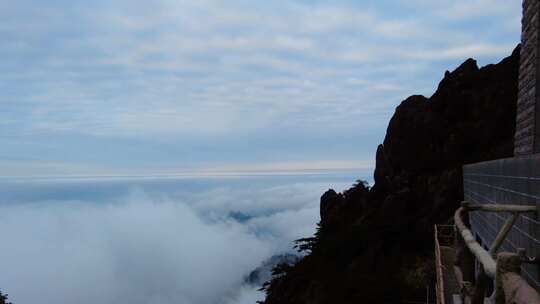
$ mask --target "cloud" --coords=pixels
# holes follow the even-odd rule
[[[484,44],[467,44],[469,45],[457,46],[436,50],[424,50],[410,51],[406,53],[403,53],[403,56],[413,58],[420,60],[435,60],[452,59],[456,60],[464,58],[469,58],[487,56],[504,56],[510,48],[515,47],[515,45],[506,45]]]
[[[160,142],[178,142],[171,153],[181,149],[200,151],[200,143],[221,141],[223,149],[233,149],[240,139],[258,142],[266,136],[287,136],[287,146],[272,146],[273,151],[283,151],[297,158],[306,155],[302,145],[303,139],[325,135],[312,141],[310,146],[349,134],[341,140],[352,144],[339,150],[320,156],[318,160],[347,158],[354,153],[372,153],[369,147],[382,141],[387,121],[398,103],[411,94],[430,95],[444,71],[453,69],[468,57],[476,57],[482,65],[496,61],[510,52],[519,39],[519,3],[495,0],[459,1],[448,3],[428,1],[381,1],[374,3],[339,1],[330,2],[278,1],[166,1],[73,1],[59,0],[45,6],[40,2],[29,0],[2,6],[0,32],[6,43],[0,44],[0,68],[4,71],[0,76],[0,141],[19,137],[33,143],[45,139],[59,149],[65,146],[76,146],[83,140],[94,143],[69,154],[81,162],[101,153],[96,147],[106,146],[113,140],[139,141],[139,146],[158,146]],[[33,150],[37,156],[50,156],[35,145],[14,144],[10,157]],[[238,152],[248,159],[256,146]],[[104,167],[110,161],[106,155],[95,161]],[[145,157],[159,159],[159,153],[153,151]],[[62,162],[59,152],[55,159],[42,161]],[[358,138],[352,134],[369,134],[369,138]],[[231,161],[226,153],[221,153],[222,161]],[[356,141],[363,141],[363,147],[352,145]],[[199,152],[192,152],[186,159],[194,158]]]
[[[188,208],[182,205],[166,203],[137,202],[133,201],[121,206],[86,207],[70,205],[51,205],[2,208],[2,231],[11,231],[3,234],[3,242],[11,248],[2,252],[0,260],[4,262],[1,284],[10,294],[13,301],[24,303],[93,303],[97,300],[102,303],[218,303],[223,296],[234,292],[240,286],[243,275],[255,267],[269,252],[265,244],[234,223],[205,224]]]
[[[19,184],[3,181],[3,198],[0,202],[0,235],[6,248],[0,252],[0,264],[2,268],[0,287],[9,294],[14,303],[146,303],[240,303],[261,296],[253,287],[242,286],[244,276],[273,254],[291,249],[291,240],[312,234],[317,217],[318,195],[332,184],[341,188],[348,183],[330,181],[268,185],[273,179],[254,180],[246,178],[243,183],[234,182],[207,183],[205,189],[189,188],[190,183],[197,186],[197,180],[185,181],[110,181],[106,180],[28,181]],[[246,224],[237,223],[227,216],[232,210],[253,216]]]
[[[41,9],[37,3],[20,4],[8,9],[3,15],[17,13],[26,15],[31,23],[23,27],[18,20],[10,17],[2,32],[13,38],[1,50],[25,48],[36,55],[25,82],[30,92],[15,94],[24,114],[26,127],[41,132],[81,132],[99,135],[122,134],[153,135],[172,132],[192,132],[213,133],[228,130],[259,128],[270,125],[279,117],[291,115],[291,121],[299,117],[278,104],[297,105],[309,121],[325,114],[317,108],[326,100],[309,96],[337,96],[343,87],[342,80],[330,74],[354,73],[354,67],[342,65],[338,61],[365,63],[401,60],[419,60],[462,59],[468,55],[487,56],[502,56],[513,44],[500,46],[499,41],[481,41],[458,45],[440,33],[465,35],[432,21],[419,21],[406,17],[385,16],[385,7],[367,8],[336,3],[307,5],[281,2],[275,5],[229,3],[225,5],[215,1],[203,1],[198,3],[158,1],[151,4],[142,2],[109,4],[99,1],[91,7],[78,2]],[[482,11],[479,7],[500,7],[488,0],[444,6],[444,10],[455,11],[452,15]],[[446,45],[416,49],[408,53],[394,52],[408,45],[412,39],[429,44],[444,41]],[[282,75],[289,76],[290,83],[285,90],[272,89],[271,84]],[[276,113],[265,117],[260,104],[274,104]],[[443,9],[417,0],[418,6],[426,6],[436,12]],[[357,99],[350,91],[339,103]],[[22,63],[28,56],[9,55]],[[346,111],[342,111],[339,118],[351,120]],[[313,84],[307,91],[301,84],[307,81]],[[492,14],[502,14],[501,9],[489,9]],[[330,77],[334,86],[325,90]],[[47,46],[52,46],[54,51],[46,51]],[[78,17],[79,23],[69,26]],[[44,81],[43,85],[30,85]]]
[[[263,292],[258,290],[258,288],[251,286],[242,286],[239,291],[238,295],[231,299],[229,303],[226,304],[253,304],[263,300],[265,296]]]
[[[455,1],[445,8],[446,12],[441,14],[453,19],[459,19],[483,17],[493,18],[494,15],[504,16],[508,14],[508,12],[519,13],[521,8],[521,1],[488,0],[476,0],[474,1]]]
[[[256,188],[237,189],[217,187],[210,191],[194,195],[190,198],[194,203],[196,209],[203,213],[216,212],[223,214],[232,211],[238,211],[257,216],[262,216],[275,215],[285,211],[295,211],[317,207],[319,202],[319,196],[330,187],[337,187],[336,191],[340,191],[348,186],[348,182],[342,183],[331,183],[326,180],[319,182],[312,181],[300,182],[296,182],[289,184],[268,185],[262,188]]]

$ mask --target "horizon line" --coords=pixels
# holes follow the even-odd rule
[[[141,178],[145,179],[158,178],[200,178],[223,177],[278,176],[311,175],[321,175],[345,172],[366,171],[375,169],[372,167],[351,167],[349,168],[337,167],[335,168],[310,168],[282,170],[281,169],[269,170],[199,170],[168,173],[164,172],[158,173],[139,173],[129,174],[125,173],[81,174],[61,174],[51,175],[47,174],[25,175],[0,175],[0,179],[89,179],[128,179]]]

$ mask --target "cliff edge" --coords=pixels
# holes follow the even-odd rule
[[[320,209],[321,220],[315,237],[298,240],[298,248],[308,252],[306,256],[293,266],[275,268],[273,279],[265,285],[267,296],[264,304],[400,303],[407,301],[425,301],[426,286],[433,286],[433,224],[447,222],[463,198],[461,167],[465,164],[512,156],[518,83],[519,45],[511,55],[497,64],[479,68],[475,60],[469,59],[452,72],[446,72],[435,93],[429,98],[417,95],[409,97],[398,106],[389,124],[383,144],[378,147],[376,155],[375,184],[371,188],[360,182],[342,193],[330,190],[322,195]]]

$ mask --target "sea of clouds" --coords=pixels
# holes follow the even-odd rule
[[[242,178],[232,182],[225,180],[191,183],[183,181],[119,182],[97,181],[53,181],[11,182],[0,184],[0,230],[1,247],[0,256],[0,289],[10,295],[10,300],[17,304],[34,303],[126,303],[238,304],[252,303],[264,297],[257,287],[244,284],[245,276],[267,259],[276,254],[291,251],[292,240],[311,235],[319,218],[319,195],[331,186],[341,191],[351,184],[344,179],[300,181],[289,178],[282,179]],[[239,221],[230,216],[230,212],[242,212],[248,220]]]

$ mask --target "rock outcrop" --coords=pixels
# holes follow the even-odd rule
[[[329,189],[321,198],[321,221],[316,237],[301,240],[299,247],[310,252],[302,260],[278,275],[266,286],[267,294],[264,304],[281,304],[398,303],[425,299],[425,287],[433,285],[432,253],[433,243],[433,224],[447,222],[463,198],[461,169],[464,164],[512,156],[517,94],[519,47],[510,56],[495,65],[478,68],[475,60],[469,59],[452,72],[446,72],[434,95],[429,98],[417,95],[409,97],[398,106],[389,124],[384,142],[377,149],[374,177],[375,183],[371,189],[361,182],[341,194]]]

